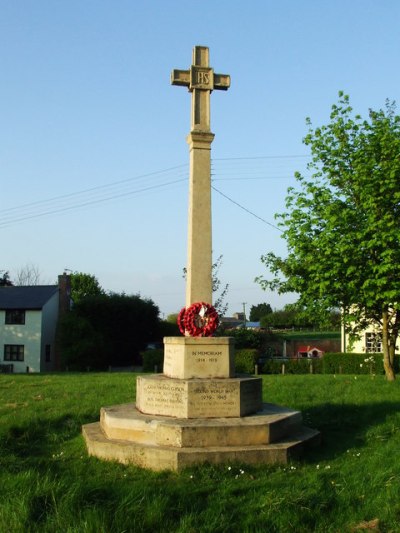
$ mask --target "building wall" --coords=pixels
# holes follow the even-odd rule
[[[56,341],[55,336],[58,316],[59,300],[59,293],[57,292],[45,304],[42,310],[42,315],[41,328],[42,332],[41,343],[41,358],[40,371],[50,371],[55,369],[55,347]],[[50,346],[50,361],[46,362],[46,345]]]
[[[342,337],[341,349],[343,352],[352,353],[366,353],[369,351],[367,348],[366,334],[371,333],[376,335],[380,335],[380,330],[373,326],[368,327],[365,331],[361,333],[360,338],[356,340],[350,345],[349,335],[344,332],[344,328],[342,325],[342,332],[341,339]]]
[[[0,339],[1,343],[0,348],[1,349],[0,358],[2,364],[13,364],[14,368],[14,372],[40,372],[41,350],[41,328],[42,314],[41,310],[26,310],[25,315],[25,324],[17,325],[16,324],[10,325],[5,324],[5,311],[0,311]],[[4,344],[24,345],[24,361],[4,361]]]

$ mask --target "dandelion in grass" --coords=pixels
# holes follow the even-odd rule
[[[332,467],[330,465],[326,465],[325,468],[325,469],[329,469]]]
[[[318,465],[320,464],[316,465],[316,469],[320,469],[320,465]]]

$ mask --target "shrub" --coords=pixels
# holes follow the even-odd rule
[[[254,374],[254,369],[258,359],[259,354],[256,349],[241,349],[235,351],[235,369],[237,373],[245,373]]]
[[[327,374],[384,374],[383,361],[383,354],[381,353],[368,354],[364,353],[332,353],[326,352],[323,358],[323,372]],[[399,356],[395,355],[395,371],[399,372]]]
[[[164,349],[154,349],[152,350],[147,350],[141,353],[142,358],[143,362],[143,372],[154,372],[157,365],[157,373],[163,373]]]
[[[384,374],[383,361],[382,353],[371,354],[337,353],[331,353],[327,352],[321,359],[290,359],[286,360],[266,359],[259,370],[263,373],[270,374],[278,374],[282,373],[282,364],[285,364],[285,373],[290,374],[304,374],[308,373],[321,374]],[[399,372],[399,365],[400,355],[395,355],[395,371]]]
[[[237,350],[247,348],[258,349],[262,348],[265,341],[265,333],[255,330],[243,328],[234,329],[224,330],[220,335],[225,336],[233,337],[235,340],[235,346]]]
[[[285,360],[267,359],[263,364],[261,370],[262,373],[273,374],[281,374],[283,364],[285,374],[307,374],[309,373],[318,374],[322,373],[322,359],[291,359]]]

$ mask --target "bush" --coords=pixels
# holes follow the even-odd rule
[[[308,374],[306,373],[322,374],[384,374],[383,361],[383,357],[382,353],[371,354],[337,353],[331,353],[327,352],[321,359],[290,359],[286,360],[266,359],[259,370],[263,373],[270,374],[278,374],[282,373],[282,364],[285,364],[285,373],[290,374]],[[395,355],[395,371],[399,372],[399,365],[400,355]]]
[[[255,365],[257,362],[259,355],[257,349],[242,349],[240,350],[236,350],[235,355],[235,369],[237,373],[245,373],[254,374]]]
[[[265,341],[265,333],[255,330],[243,328],[236,329],[232,329],[221,332],[221,336],[227,336],[235,338],[235,346],[238,350],[246,348],[258,349],[262,348]]]
[[[383,359],[383,354],[381,353],[370,354],[362,353],[325,353],[323,360],[323,372],[327,374],[384,374]],[[399,356],[395,355],[395,371],[399,372]]]
[[[154,349],[152,350],[147,350],[141,353],[143,364],[143,372],[154,372],[157,365],[157,373],[163,373],[164,349]]]
[[[285,374],[306,374],[310,373],[317,374],[322,374],[323,359],[289,359],[285,360],[267,359],[263,364],[260,370],[262,373],[271,374],[281,374],[283,364]]]

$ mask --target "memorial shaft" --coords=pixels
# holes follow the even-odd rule
[[[189,145],[190,161],[189,205],[188,220],[188,250],[186,292],[186,308],[197,302],[204,302],[212,304],[212,237],[211,214],[211,144],[215,136],[210,130],[210,94],[214,89],[227,90],[231,84],[229,75],[215,74],[209,63],[209,51],[207,47],[197,46],[193,49],[193,63],[189,70],[173,70],[171,76],[171,84],[187,86],[192,94],[191,113],[191,131],[186,139]]]

